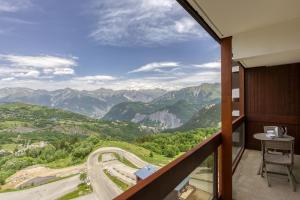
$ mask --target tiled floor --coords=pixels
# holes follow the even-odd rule
[[[257,170],[260,164],[260,152],[252,150],[245,150],[240,162],[234,174],[233,179],[233,199],[238,200],[300,200],[300,184],[297,184],[297,189],[294,193],[289,183],[287,177],[279,175],[269,175],[270,179],[271,187],[268,188],[266,178],[263,178],[259,175],[257,175]],[[300,182],[300,157],[298,154],[295,158],[295,166],[293,172],[298,182]],[[269,166],[268,170],[284,172],[285,169],[277,166]]]

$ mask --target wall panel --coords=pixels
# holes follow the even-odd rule
[[[300,155],[300,78],[300,63],[284,65],[279,66],[251,68],[245,70],[245,94],[246,124],[246,148],[259,149],[261,144],[253,138],[253,134],[263,131],[263,126],[270,125],[283,125],[288,127],[288,133],[296,138],[295,145],[295,152]]]

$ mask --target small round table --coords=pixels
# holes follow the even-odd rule
[[[268,137],[267,138],[266,133],[257,133],[253,135],[254,138],[261,141],[290,141],[294,140],[294,137],[287,135],[282,136],[284,137],[273,137],[275,138]]]
[[[264,145],[263,141],[293,141],[294,139],[294,137],[287,135],[282,136],[284,137],[272,137],[274,138],[268,137],[267,138],[266,133],[257,133],[253,135],[254,138],[261,141],[261,151],[262,157],[260,166],[257,173],[258,175],[261,174],[262,176],[263,161]]]

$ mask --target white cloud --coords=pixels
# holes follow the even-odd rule
[[[220,82],[220,72],[200,72],[198,73],[191,73],[187,75],[176,77],[169,76],[155,77],[127,78],[122,78],[118,79],[115,77],[102,75],[94,76],[75,77],[70,79],[64,80],[54,80],[32,79],[34,80],[27,79],[8,81],[4,80],[0,80],[0,87],[27,87],[35,89],[44,89],[53,90],[65,88],[71,88],[81,90],[93,90],[101,88],[107,88],[116,90],[129,89],[129,90],[150,89],[159,88],[169,90],[173,90],[191,86],[195,86],[199,85],[203,83],[211,83]]]
[[[206,37],[207,33],[193,20],[175,0],[128,0],[124,1],[98,0],[94,0],[91,6],[92,12],[97,18],[97,23],[93,32],[89,35],[101,44],[105,45],[122,46],[145,46],[162,45],[177,42],[191,40],[191,39]]]
[[[2,81],[11,81],[15,79],[14,77],[7,77],[9,78],[4,78],[0,80]]]
[[[195,29],[196,22],[191,18],[185,17],[175,22],[175,27],[177,32],[180,33],[192,33],[197,34],[197,31],[199,30]]]
[[[30,78],[35,78],[39,77],[40,73],[39,71],[30,69],[20,68],[14,68],[4,67],[0,67],[0,77],[8,77]]]
[[[194,67],[203,68],[218,69],[220,69],[221,65],[221,63],[219,62],[210,62],[206,63],[193,65]]]
[[[10,65],[11,65],[19,67],[24,67],[45,68],[68,68],[72,67],[77,66],[76,58],[74,57],[67,58],[47,55],[45,56],[25,56],[13,55],[7,54],[9,55],[2,55],[4,54],[0,55],[0,60],[6,61],[10,63]]]
[[[48,68],[44,69],[43,68],[43,73],[46,74],[53,74],[54,73],[54,69]]]
[[[26,9],[32,6],[31,0],[0,0],[0,12],[17,12],[17,11]]]
[[[116,77],[105,75],[96,75],[94,76],[89,76],[77,77],[73,80],[88,81],[107,81],[116,80]]]
[[[66,57],[48,56],[50,55],[42,56],[26,56],[20,55],[0,54],[0,61],[3,63],[4,67],[0,67],[1,71],[0,73],[0,77],[7,75],[20,78],[29,78],[27,77],[38,78],[41,74],[46,75],[42,77],[48,77],[52,75],[60,76],[67,75],[71,75],[75,74],[73,67],[77,66],[77,58],[73,57]]]
[[[15,77],[26,78],[38,78],[40,76],[40,72],[35,70],[31,70],[31,71],[25,73],[21,73],[11,74]]]
[[[160,88],[168,90],[180,89],[186,87],[199,85],[202,83],[209,83],[220,82],[220,70],[218,70],[220,63],[218,62],[211,62],[193,65],[180,63],[175,61],[165,62],[153,62],[139,67],[126,74],[125,76],[117,77],[109,75],[100,74],[87,76],[76,76],[73,67],[77,65],[77,58],[68,58],[56,57],[59,59],[52,59],[52,56],[14,56],[0,55],[0,61],[4,61],[4,65],[0,66],[0,88],[5,87],[28,87],[34,89],[45,89],[52,90],[65,88],[67,87],[82,90],[94,90],[100,88],[108,88],[117,90],[124,89],[147,89]],[[142,74],[133,74],[139,72],[147,72]]]
[[[173,84],[180,85],[195,85],[201,83],[209,83],[220,82],[220,72],[214,72],[210,71],[212,72],[200,72],[191,74],[187,76],[182,77],[174,81]]]
[[[177,62],[153,62],[155,63],[150,63],[133,70],[128,73],[146,72],[148,72],[155,71],[160,72],[161,69],[170,68],[168,69],[172,68],[176,68],[180,66],[181,65]]]
[[[73,75],[75,73],[74,69],[70,68],[55,68],[53,74],[56,75]]]
[[[36,24],[36,23],[29,21],[17,18],[9,17],[1,17],[0,20],[1,21],[12,24],[12,23],[21,24],[26,24],[31,25]]]

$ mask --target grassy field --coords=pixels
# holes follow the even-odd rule
[[[126,191],[129,187],[130,186],[120,180],[114,176],[110,175],[110,174],[105,168],[104,172],[111,181],[115,183],[118,187],[124,191]]]
[[[0,129],[12,128],[19,127],[25,127],[32,126],[32,123],[28,122],[24,122],[16,120],[11,120],[7,121],[1,121],[0,124]]]
[[[4,144],[0,145],[2,149],[6,151],[13,152],[18,145],[13,143],[9,144]]]
[[[100,146],[101,147],[118,147],[134,154],[143,160],[147,162],[155,165],[162,166],[170,162],[172,159],[159,154],[154,153],[153,152],[151,156],[151,151],[139,146],[125,142],[121,141],[103,141]]]
[[[59,168],[63,168],[71,166],[76,165],[72,160],[71,156],[67,157],[62,159],[56,160],[47,164],[44,165],[47,167],[56,169]],[[80,164],[82,163],[77,163]]]
[[[98,157],[98,162],[102,162],[102,155],[101,153]]]
[[[57,199],[58,200],[68,200],[76,198],[80,196],[86,195],[92,192],[92,188],[89,185],[82,183],[80,184],[79,184],[76,190],[65,195]]]
[[[19,150],[24,150],[24,144],[31,144],[46,140],[47,144],[45,147],[31,148],[17,156],[12,154],[0,157],[0,185],[5,184],[6,179],[18,171],[27,167],[38,164],[53,168],[63,168],[79,164],[86,162],[89,154],[95,150],[102,147],[117,147],[134,154],[144,161],[157,166],[163,166],[208,137],[215,130],[211,129],[205,129],[189,131],[181,133],[146,134],[142,132],[136,124],[128,122],[113,122],[94,119],[81,115],[62,110],[25,104],[17,104],[10,104],[0,105],[0,149],[11,151],[15,150],[16,145],[20,145]],[[126,165],[137,168],[126,159],[120,157],[119,160]]]
[[[149,163],[160,166],[163,166],[171,161],[172,159],[159,154],[153,153],[153,151],[151,156],[151,151],[150,151],[142,147],[129,143],[121,141],[111,141],[107,140],[109,141],[102,141],[98,144],[95,145],[93,149],[95,150],[102,147],[117,147],[132,153],[134,154],[143,160]],[[72,163],[71,157],[67,157],[67,158],[62,159],[46,164],[47,167],[54,168],[62,168],[74,165],[74,163]],[[118,160],[128,166],[134,168],[138,168],[129,161],[127,159],[116,156]],[[80,164],[85,162],[87,158],[78,163],[75,164]],[[99,161],[103,159],[101,154],[98,159]]]

